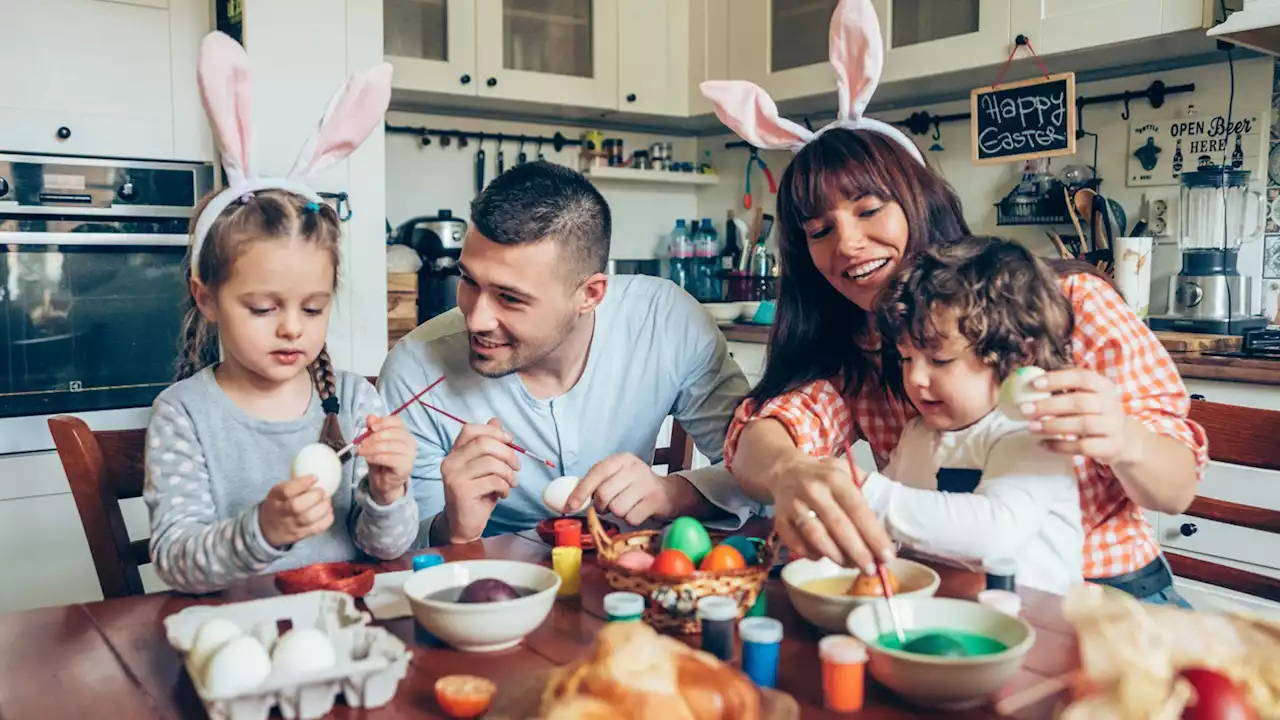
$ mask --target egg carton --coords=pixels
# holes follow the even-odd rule
[[[371,616],[358,610],[352,597],[342,592],[318,591],[218,606],[193,606],[164,618],[167,640],[182,655],[192,682],[211,720],[266,720],[276,705],[286,720],[312,720],[326,716],[333,708],[340,689],[348,706],[354,708],[375,708],[386,704],[394,695],[399,681],[405,677],[412,654],[405,643],[383,628],[370,626]],[[201,674],[194,669],[188,653],[202,624],[215,617],[232,621],[246,634],[258,639],[270,652],[278,638],[280,621],[290,621],[293,628],[314,627],[324,632],[334,645],[337,662],[333,668],[303,673],[273,671],[258,688],[232,697],[214,697],[206,691]]]

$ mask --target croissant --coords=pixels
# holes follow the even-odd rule
[[[662,635],[640,622],[609,623],[601,632],[592,651],[577,662],[554,671],[542,697],[541,716],[544,720],[703,720],[761,720],[760,693],[745,675],[709,654]]]

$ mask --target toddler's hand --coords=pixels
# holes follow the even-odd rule
[[[316,486],[316,477],[305,476],[277,484],[271,489],[259,508],[259,523],[263,536],[269,544],[277,549],[327,531],[334,521],[333,504],[324,491]]]
[[[366,424],[372,434],[362,442],[357,451],[368,463],[369,492],[373,500],[380,505],[388,505],[405,495],[416,455],[417,447],[416,442],[401,419],[395,416],[379,417],[370,414]]]

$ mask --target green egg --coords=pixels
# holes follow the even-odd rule
[[[691,517],[679,517],[668,526],[664,536],[662,548],[679,550],[689,557],[696,567],[702,559],[713,548],[709,535],[701,523]]]
[[[738,551],[746,561],[748,566],[757,565],[759,561],[757,543],[750,538],[743,536],[730,536],[720,544],[732,547]]]

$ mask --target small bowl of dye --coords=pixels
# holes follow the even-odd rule
[[[846,622],[850,612],[871,601],[878,600],[882,596],[848,594],[863,573],[856,569],[845,568],[826,558],[818,560],[801,559],[793,561],[784,566],[781,577],[792,604],[806,620],[826,631],[843,634],[846,630]],[[895,598],[930,597],[935,594],[940,584],[940,577],[933,569],[914,561],[898,558],[888,562],[888,569],[898,582]]]
[[[493,652],[513,648],[544,622],[552,609],[561,581],[559,576],[550,568],[530,563],[498,560],[472,560],[448,562],[415,572],[404,582],[403,591],[417,622],[434,636],[456,649],[468,652]]]
[[[919,652],[904,650],[895,633],[892,620],[885,602],[865,604],[848,615],[847,631],[867,644],[869,653],[868,672],[879,682],[909,702],[923,707],[944,710],[962,710],[982,705],[1018,673],[1028,652],[1035,642],[1035,630],[1022,619],[972,601],[932,597],[899,598],[893,601],[907,638],[907,647]]]

